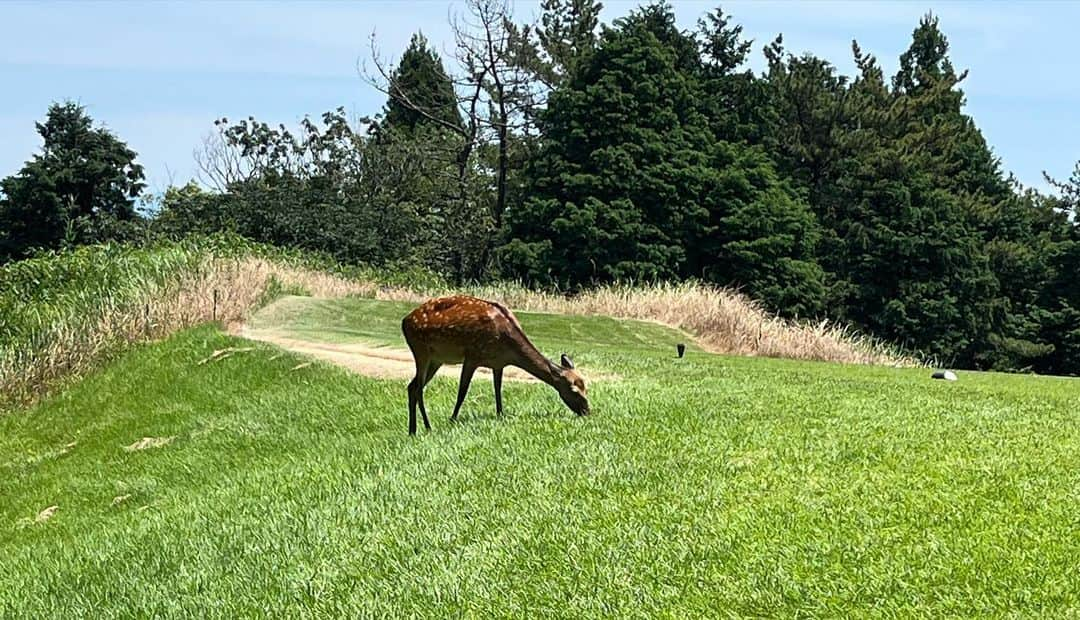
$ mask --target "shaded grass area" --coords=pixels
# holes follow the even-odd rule
[[[496,419],[491,391],[475,385],[458,424],[447,422],[456,388],[454,378],[436,378],[428,392],[435,431],[407,438],[404,381],[374,381],[320,363],[294,370],[302,359],[204,327],[128,352],[100,373],[25,412],[0,419],[0,617],[153,616],[163,617],[323,616],[619,617],[1007,615],[1058,617],[1079,614],[1080,472],[1080,381],[963,372],[959,383],[931,382],[927,371],[712,356],[695,351],[675,360],[670,330],[631,339],[648,328],[569,317],[519,314],[528,333],[547,354],[566,349],[623,377],[589,387],[595,415],[575,419],[546,385],[506,384],[507,416]],[[273,320],[324,338],[356,338],[399,345],[399,320],[408,306],[344,299]],[[200,365],[214,351],[231,346],[255,348]],[[144,437],[174,439],[159,447],[125,450]],[[52,517],[35,524],[37,514],[57,505]]]

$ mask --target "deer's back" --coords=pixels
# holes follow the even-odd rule
[[[403,333],[415,355],[423,355],[439,363],[459,363],[467,357],[479,360],[481,364],[499,367],[507,361],[517,333],[521,329],[512,313],[501,305],[473,297],[460,295],[432,299],[423,303],[405,317],[402,324]]]

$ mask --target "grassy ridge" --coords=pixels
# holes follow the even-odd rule
[[[0,413],[31,403],[38,396],[75,378],[136,342],[162,338],[181,329],[209,321],[235,322],[245,319],[249,312],[280,293],[300,293],[326,297],[351,295],[413,301],[432,295],[467,291],[480,296],[502,300],[515,309],[582,315],[602,315],[658,322],[683,329],[713,352],[867,364],[916,365],[916,358],[841,325],[784,321],[738,293],[695,284],[618,285],[602,286],[572,297],[534,291],[510,282],[483,286],[451,287],[431,273],[408,269],[380,271],[339,265],[327,258],[253,243],[231,234],[144,246],[108,244],[82,247],[0,266]]]
[[[317,271],[308,266],[326,267],[319,259],[301,256],[227,235],[144,247],[125,245],[88,246],[0,266],[0,412],[29,402],[42,393],[91,368],[135,342],[164,337],[180,329],[211,320],[236,321],[274,294],[287,290],[336,295],[370,292],[376,288],[374,274],[355,269],[346,274]]]
[[[507,384],[507,417],[496,419],[489,383],[476,383],[458,425],[447,422],[455,391],[454,378],[436,378],[427,397],[436,431],[410,440],[405,433],[404,381],[375,381],[320,364],[295,369],[301,360],[264,346],[200,365],[215,349],[252,345],[203,327],[130,352],[108,368],[24,414],[0,419],[0,616],[323,616],[624,617],[931,615],[1060,617],[1079,614],[1076,502],[1080,481],[1074,458],[1080,448],[1080,384],[1073,380],[965,373],[956,384],[929,381],[927,371],[692,354],[676,361],[670,344],[680,336],[657,326],[655,333],[599,319],[587,325],[585,346],[566,338],[584,325],[579,317],[518,314],[544,352],[571,349],[585,363],[613,370],[623,379],[590,385],[595,416],[576,420],[546,386]],[[401,305],[352,300],[320,303],[275,321],[329,339],[359,338],[397,344]],[[176,437],[163,447],[125,451],[143,437]],[[56,505],[52,518],[34,523],[42,509]]]
[[[325,297],[352,295],[411,301],[446,292],[462,292],[429,273],[409,269],[381,271],[335,264],[327,258],[255,244],[235,236],[223,235],[148,246],[108,245],[83,247],[0,266],[0,413],[26,405],[44,393],[81,375],[134,343],[163,338],[179,330],[209,321],[236,322],[278,294],[293,292]],[[737,292],[693,284],[602,287],[573,296],[531,291],[513,283],[465,287],[476,295],[502,300],[515,309],[590,316],[597,315],[654,321],[683,329],[713,352],[888,365],[913,365],[917,361],[887,345],[838,325],[784,321]]]

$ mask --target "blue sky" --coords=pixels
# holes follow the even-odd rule
[[[85,105],[95,120],[108,126],[139,153],[153,191],[161,191],[169,182],[182,183],[196,174],[192,153],[219,116],[289,123],[340,106],[357,115],[376,113],[384,99],[358,79],[357,62],[366,55],[372,30],[385,54],[399,55],[412,33],[420,29],[440,50],[449,47],[448,13],[462,9],[460,3],[446,0],[326,2],[24,2],[0,0],[0,177],[14,173],[40,145],[34,127],[51,101],[71,98]],[[789,51],[811,51],[833,62],[844,73],[853,73],[849,43],[854,38],[892,73],[921,14],[933,10],[950,40],[954,65],[971,70],[964,84],[968,109],[1005,165],[1025,184],[1043,188],[1042,169],[1064,178],[1080,158],[1080,82],[1074,63],[1080,56],[1080,2],[1055,1],[999,2],[837,2],[788,0],[720,3],[755,41],[752,67],[762,69],[761,47],[782,32]],[[718,2],[672,1],[680,23],[688,27]],[[627,14],[638,2],[607,0],[603,21]],[[520,21],[536,17],[539,1],[517,0],[514,10]]]

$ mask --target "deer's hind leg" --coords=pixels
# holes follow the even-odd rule
[[[453,413],[451,417],[451,421],[456,421],[461,407],[466,396],[473,376],[475,371],[478,366],[471,360],[467,359],[463,362],[457,401]]]
[[[503,414],[502,395],[502,382],[503,368],[493,368],[492,370],[496,409],[496,414],[500,416]]]
[[[428,369],[424,383],[425,387],[429,383],[437,372],[441,367],[441,364],[430,362],[428,368]]]
[[[408,384],[407,392],[408,396],[409,419],[408,426],[409,435],[415,435],[417,428],[416,408],[419,400],[418,392],[423,389],[420,385],[419,374]]]
[[[430,430],[431,428],[424,404],[423,398],[424,388],[428,380],[430,380],[429,371],[431,364],[428,360],[424,360],[416,358],[416,374],[408,386],[409,412],[409,435],[415,435],[417,427],[416,408],[419,407],[426,429]]]
[[[419,390],[419,396],[418,403],[421,415],[426,428],[430,430],[431,428],[425,406],[424,395],[426,386],[431,380],[442,365],[434,362],[429,362],[424,378]]]

